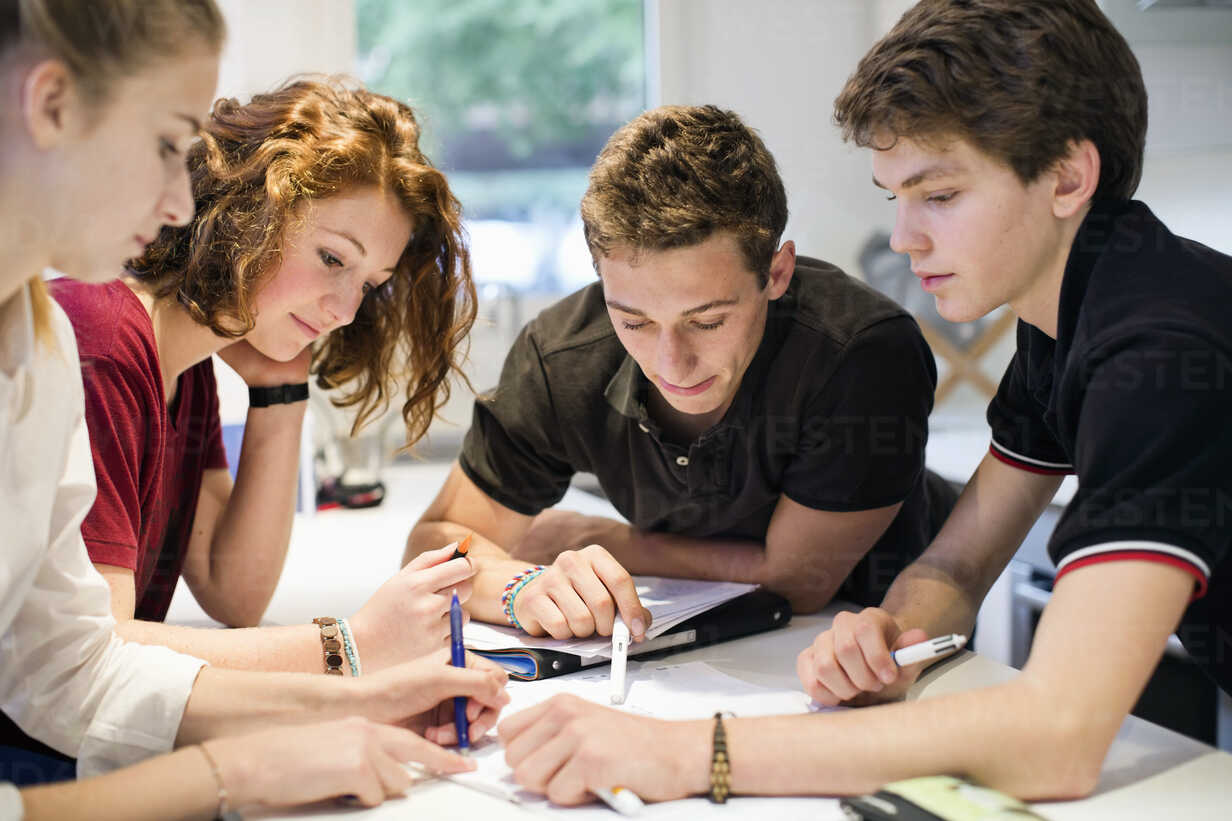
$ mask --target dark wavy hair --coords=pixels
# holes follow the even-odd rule
[[[311,368],[319,387],[343,389],[333,401],[337,407],[358,407],[352,436],[375,414],[384,411],[399,382],[406,382],[402,413],[408,430],[407,448],[419,440],[449,395],[451,371],[470,386],[461,368],[463,344],[476,315],[475,290],[461,228],[461,208],[443,176],[418,149],[420,129],[411,107],[390,98],[328,78],[297,80],[241,106],[235,99],[218,99],[188,162],[196,212],[189,226],[165,228],[141,257],[130,263],[134,275],[157,298],[175,298],[196,321],[224,337],[239,338],[254,328],[253,303],[266,275],[280,266],[284,237],[299,205],[306,201],[326,198],[355,186],[376,186],[395,195],[411,218],[414,231],[387,284],[366,294],[351,324],[333,331],[315,345]]]
[[[737,239],[749,270],[756,273],[763,288],[768,278],[769,266],[788,217],[786,192],[774,160],[761,139],[733,112],[710,106],[665,106],[643,113],[614,133],[593,165],[580,207],[585,236],[595,262],[619,244],[635,249],[657,251],[699,244],[718,231],[730,231]]]
[[[1068,153],[1071,142],[1089,138],[1098,150],[1102,164],[1096,199],[1129,199],[1140,182],[1147,124],[1147,96],[1139,65],[1128,44],[1092,0],[923,0],[904,14],[891,31],[866,54],[835,101],[835,119],[845,138],[865,147],[888,149],[900,136],[927,141],[961,138],[1011,167],[1022,182],[1031,183]]]

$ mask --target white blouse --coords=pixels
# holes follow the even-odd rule
[[[56,351],[35,339],[28,285],[0,306],[0,706],[27,734],[76,759],[80,778],[130,764],[172,748],[190,691],[204,661],[163,648],[126,642],[115,636],[109,587],[91,564],[79,528],[95,497],[95,482],[83,407],[83,392],[74,332],[65,313],[52,301]],[[11,784],[0,784],[0,821],[21,816],[20,798]]]

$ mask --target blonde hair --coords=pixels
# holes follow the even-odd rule
[[[116,81],[140,71],[156,60],[172,58],[198,47],[218,53],[225,37],[225,22],[214,0],[0,0],[0,58],[19,48],[27,48],[38,58],[58,59],[67,65],[87,102],[96,106],[105,104]],[[39,276],[29,279],[36,336],[47,345],[55,345],[50,323],[50,299]]]
[[[19,46],[33,47],[39,55],[64,61],[90,100],[104,101],[116,80],[136,73],[158,59],[172,58],[200,46],[214,53],[220,51],[225,37],[225,22],[215,0],[88,0],[0,0],[0,53]]]

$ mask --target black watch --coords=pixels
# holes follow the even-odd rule
[[[286,384],[269,387],[249,387],[249,406],[259,408],[277,404],[290,404],[308,399],[309,393],[308,382],[294,384]]]

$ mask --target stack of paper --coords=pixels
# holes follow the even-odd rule
[[[654,638],[681,622],[755,589],[756,585],[738,583],[675,579],[635,575],[634,579],[640,600],[652,615],[652,623],[646,634],[646,638]],[[499,650],[517,648],[535,648],[555,650],[589,658],[611,656],[611,639],[600,636],[578,639],[534,638],[514,628],[482,624],[472,621],[463,630],[467,648],[478,650]]]

